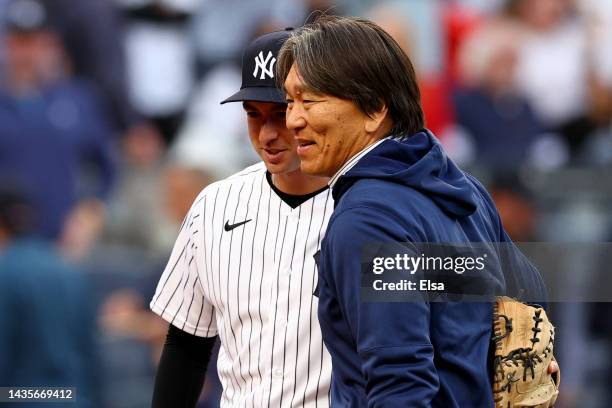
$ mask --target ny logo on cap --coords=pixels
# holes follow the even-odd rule
[[[264,60],[263,52],[261,50],[255,58],[255,63],[256,65],[254,70],[253,75],[256,78],[260,69],[261,69],[261,74],[259,79],[265,79],[267,74],[270,78],[274,78],[273,68],[276,60],[270,50]]]

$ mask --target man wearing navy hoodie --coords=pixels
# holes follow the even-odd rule
[[[489,291],[516,296],[520,294],[532,301],[545,299],[545,289],[539,274],[513,245],[501,224],[499,215],[489,195],[479,182],[459,169],[447,156],[435,136],[425,130],[419,92],[411,62],[394,40],[375,23],[355,18],[322,16],[313,23],[296,30],[283,46],[277,62],[278,77],[284,85],[288,104],[286,117],[287,127],[294,131],[303,173],[329,177],[336,206],[321,246],[319,262],[319,318],[324,340],[331,354],[333,368],[332,407],[493,407],[488,358],[492,319],[492,302],[434,302],[429,300],[404,302],[367,301],[363,299],[362,276],[362,254],[368,243],[503,243],[512,249],[513,272],[487,270]]]

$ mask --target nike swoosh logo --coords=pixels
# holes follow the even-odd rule
[[[229,232],[230,231],[234,229],[251,221],[251,219],[250,219],[237,223],[233,224],[229,224],[229,220],[227,221],[226,222],[224,226],[224,230]]]

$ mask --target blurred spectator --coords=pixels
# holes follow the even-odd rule
[[[0,386],[77,387],[78,407],[99,406],[98,371],[95,319],[87,286],[80,274],[65,263],[50,242],[32,238],[31,222],[33,209],[25,195],[16,189],[7,187],[11,184],[4,178],[0,194],[0,328]]]
[[[49,24],[61,39],[67,55],[67,69],[77,76],[88,80],[100,95],[101,102],[108,113],[113,132],[119,132],[124,136],[125,150],[129,157],[138,164],[158,159],[161,153],[161,137],[156,129],[145,121],[133,108],[128,97],[123,35],[120,18],[115,6],[109,0],[84,0],[76,2],[69,0],[40,0],[46,10]],[[22,13],[31,7],[27,3],[13,7],[14,0],[0,0],[0,13],[7,21],[7,14]]]
[[[478,28],[466,41],[460,51],[460,81],[464,86],[455,92],[454,99],[457,123],[472,141],[475,145],[477,157],[476,165],[501,176],[516,173],[519,168],[528,162],[530,149],[538,140],[544,131],[544,127],[535,115],[526,99],[520,94],[516,84],[516,69],[521,36],[521,30],[513,23],[501,19],[491,21]],[[541,160],[550,160],[550,155]]]
[[[490,187],[491,194],[499,213],[504,227],[511,238],[516,242],[531,242],[536,241],[536,226],[538,215],[532,198],[525,190],[518,187],[519,182],[509,179],[504,180],[496,180],[495,184]]]
[[[80,252],[87,249],[82,245],[93,241],[100,227],[103,215],[101,201],[108,196],[115,177],[113,138],[110,124],[105,111],[93,89],[86,83],[69,76],[64,50],[59,37],[49,26],[46,11],[42,3],[32,0],[16,0],[11,3],[6,22],[7,33],[4,37],[6,52],[4,85],[0,91],[0,171],[16,175],[33,200],[37,222],[36,231],[46,238],[63,240],[68,246],[75,244],[71,249]],[[72,216],[88,222],[70,222]]]
[[[107,216],[108,220],[105,226],[101,239],[101,245],[116,247],[132,253],[142,251],[149,255],[159,257],[166,252],[168,242],[171,238],[172,225],[168,222],[163,212],[163,191],[161,182],[163,163],[155,163],[151,166],[144,167],[122,166],[122,176],[119,180],[109,201]],[[124,266],[133,270],[133,266],[128,263]]]
[[[137,123],[139,119],[130,105],[127,95],[125,61],[122,45],[122,32],[118,12],[109,0],[43,0],[44,5],[49,14],[49,24],[56,30],[65,46],[73,71],[74,75],[88,79],[97,86],[107,104],[107,109],[112,116],[114,127],[119,130],[124,131]]]
[[[550,131],[557,132],[563,136],[573,153],[577,153],[593,130],[595,125],[590,117],[592,107],[589,85],[593,70],[587,47],[587,30],[585,22],[577,13],[572,0],[507,0],[507,12],[520,26],[524,34],[518,60],[517,77],[519,89],[528,99],[538,116]]]
[[[123,10],[125,26],[125,48],[126,52],[129,96],[137,111],[156,125],[167,145],[173,140],[176,132],[181,123],[194,84],[196,71],[195,49],[190,38],[190,22],[192,14],[201,6],[204,0],[114,0]]]
[[[185,217],[195,199],[202,189],[213,182],[214,180],[210,175],[204,172],[197,167],[191,167],[184,164],[176,163],[166,167],[163,180],[164,186],[164,197],[165,211],[167,216],[173,223],[175,227],[179,227],[181,222]]]
[[[129,96],[128,78],[126,65],[124,32],[121,17],[114,3],[109,0],[44,0],[50,15],[50,23],[60,34],[68,52],[70,61],[75,75],[89,80],[100,90],[108,111],[111,115],[114,130],[122,133],[125,152],[132,163],[136,165],[149,165],[160,158],[163,151],[163,143],[159,130],[135,109]]]

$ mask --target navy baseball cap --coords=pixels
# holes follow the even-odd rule
[[[284,92],[276,86],[275,69],[276,58],[280,49],[285,41],[289,38],[292,28],[286,28],[285,30],[268,33],[257,38],[244,50],[242,61],[242,84],[239,91],[221,102],[223,104],[228,102],[249,101],[254,101],[280,103],[286,103]]]

